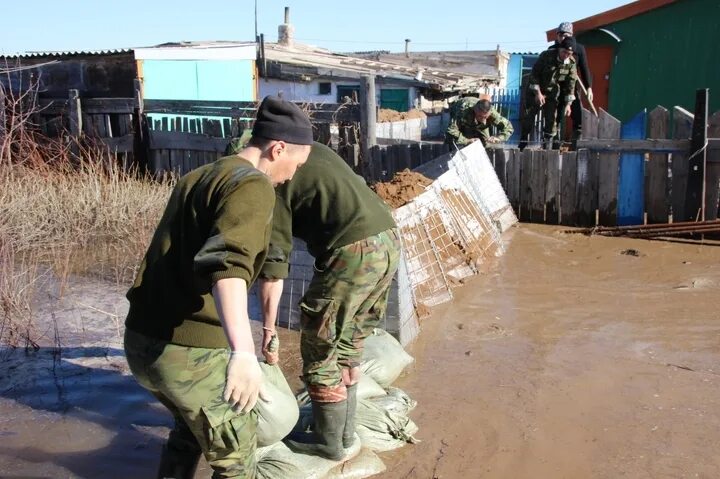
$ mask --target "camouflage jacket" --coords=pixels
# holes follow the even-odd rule
[[[550,95],[551,98],[556,99],[560,97],[567,102],[572,102],[575,98],[574,94],[577,77],[577,70],[575,61],[571,56],[566,64],[561,62],[558,57],[558,49],[549,49],[540,54],[538,59],[532,69],[529,79],[529,90],[540,90],[545,96]]]
[[[465,145],[470,143],[470,138],[479,138],[482,142],[484,146],[491,135],[490,127],[494,126],[496,128],[494,136],[503,142],[508,140],[512,135],[514,130],[510,121],[503,117],[494,109],[491,110],[490,114],[485,123],[481,123],[476,120],[473,108],[475,104],[480,100],[476,98],[467,97],[454,102],[451,108],[451,118],[449,126],[446,132],[447,138],[459,145]]]

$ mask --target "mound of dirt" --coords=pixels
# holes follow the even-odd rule
[[[418,109],[413,109],[407,112],[399,112],[395,110],[389,109],[380,109],[377,116],[377,122],[390,122],[401,121],[411,119],[417,119],[426,118],[427,116],[424,112]]]
[[[391,208],[396,209],[408,203],[425,191],[425,188],[433,181],[419,173],[406,169],[396,173],[394,177],[388,182],[380,182],[373,185],[372,188]]]

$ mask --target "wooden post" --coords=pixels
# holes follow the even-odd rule
[[[705,177],[705,220],[714,220],[718,218],[718,213],[720,198],[720,152],[716,148],[706,152],[706,163],[707,165]],[[707,132],[708,137],[713,138],[720,138],[720,110],[709,117]]]
[[[617,225],[617,209],[619,166],[619,154],[616,152],[599,153],[598,162],[598,209],[599,225],[612,226]],[[621,122],[602,109],[601,108],[599,117],[594,119],[598,122],[597,137],[603,139],[619,139],[621,130]]]
[[[705,146],[707,139],[709,89],[698,89],[696,95],[696,103],[692,134],[685,208],[686,220],[693,221],[697,219],[705,220],[705,191],[706,151]]]
[[[377,144],[376,137],[376,107],[375,84],[375,75],[368,75],[361,78],[360,91],[361,123],[361,151],[363,167],[367,159],[370,158],[370,149]]]
[[[148,171],[148,160],[150,153],[148,150],[148,137],[149,135],[147,122],[144,114],[144,110],[142,90],[142,82],[138,79],[134,79],[134,87],[133,124],[134,141],[133,148],[133,162],[137,165],[144,171]]]
[[[685,206],[688,172],[688,160],[689,152],[673,152],[671,160],[672,162],[672,179],[671,183],[672,205],[672,212],[673,222],[678,222],[683,221],[686,217]],[[691,137],[693,119],[693,115],[689,112],[681,107],[675,106],[673,110],[673,139],[680,139],[685,140]]]
[[[669,211],[670,201],[668,193],[669,188],[668,179],[668,153],[650,153],[647,165],[647,172],[645,184],[645,206],[647,217],[647,223],[667,223],[669,219]],[[655,139],[666,139],[669,131],[669,111],[662,106],[658,106],[648,114],[648,138]]]
[[[68,108],[69,122],[69,127],[71,138],[70,152],[73,157],[78,158],[79,156],[79,146],[78,142],[82,133],[83,128],[81,102],[79,96],[79,91],[75,89],[71,89],[69,92]]]
[[[0,84],[0,137],[4,137],[6,128],[6,112],[5,97],[4,88]]]

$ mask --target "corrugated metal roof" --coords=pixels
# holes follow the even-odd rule
[[[64,51],[32,51],[21,53],[1,55],[0,58],[12,59],[19,58],[60,57],[67,56],[90,56],[113,55],[131,53],[133,50],[129,48],[124,48],[120,49],[96,50]]]

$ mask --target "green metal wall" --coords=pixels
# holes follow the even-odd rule
[[[609,111],[621,121],[627,121],[643,108],[653,109],[658,104],[670,109],[677,104],[693,112],[695,100],[695,91],[699,88],[710,88],[710,112],[720,111],[720,0],[682,0],[675,3],[604,27],[619,36],[623,42],[618,43],[608,35],[596,30],[578,35],[578,41],[585,45],[615,45],[616,56],[610,77]]]

